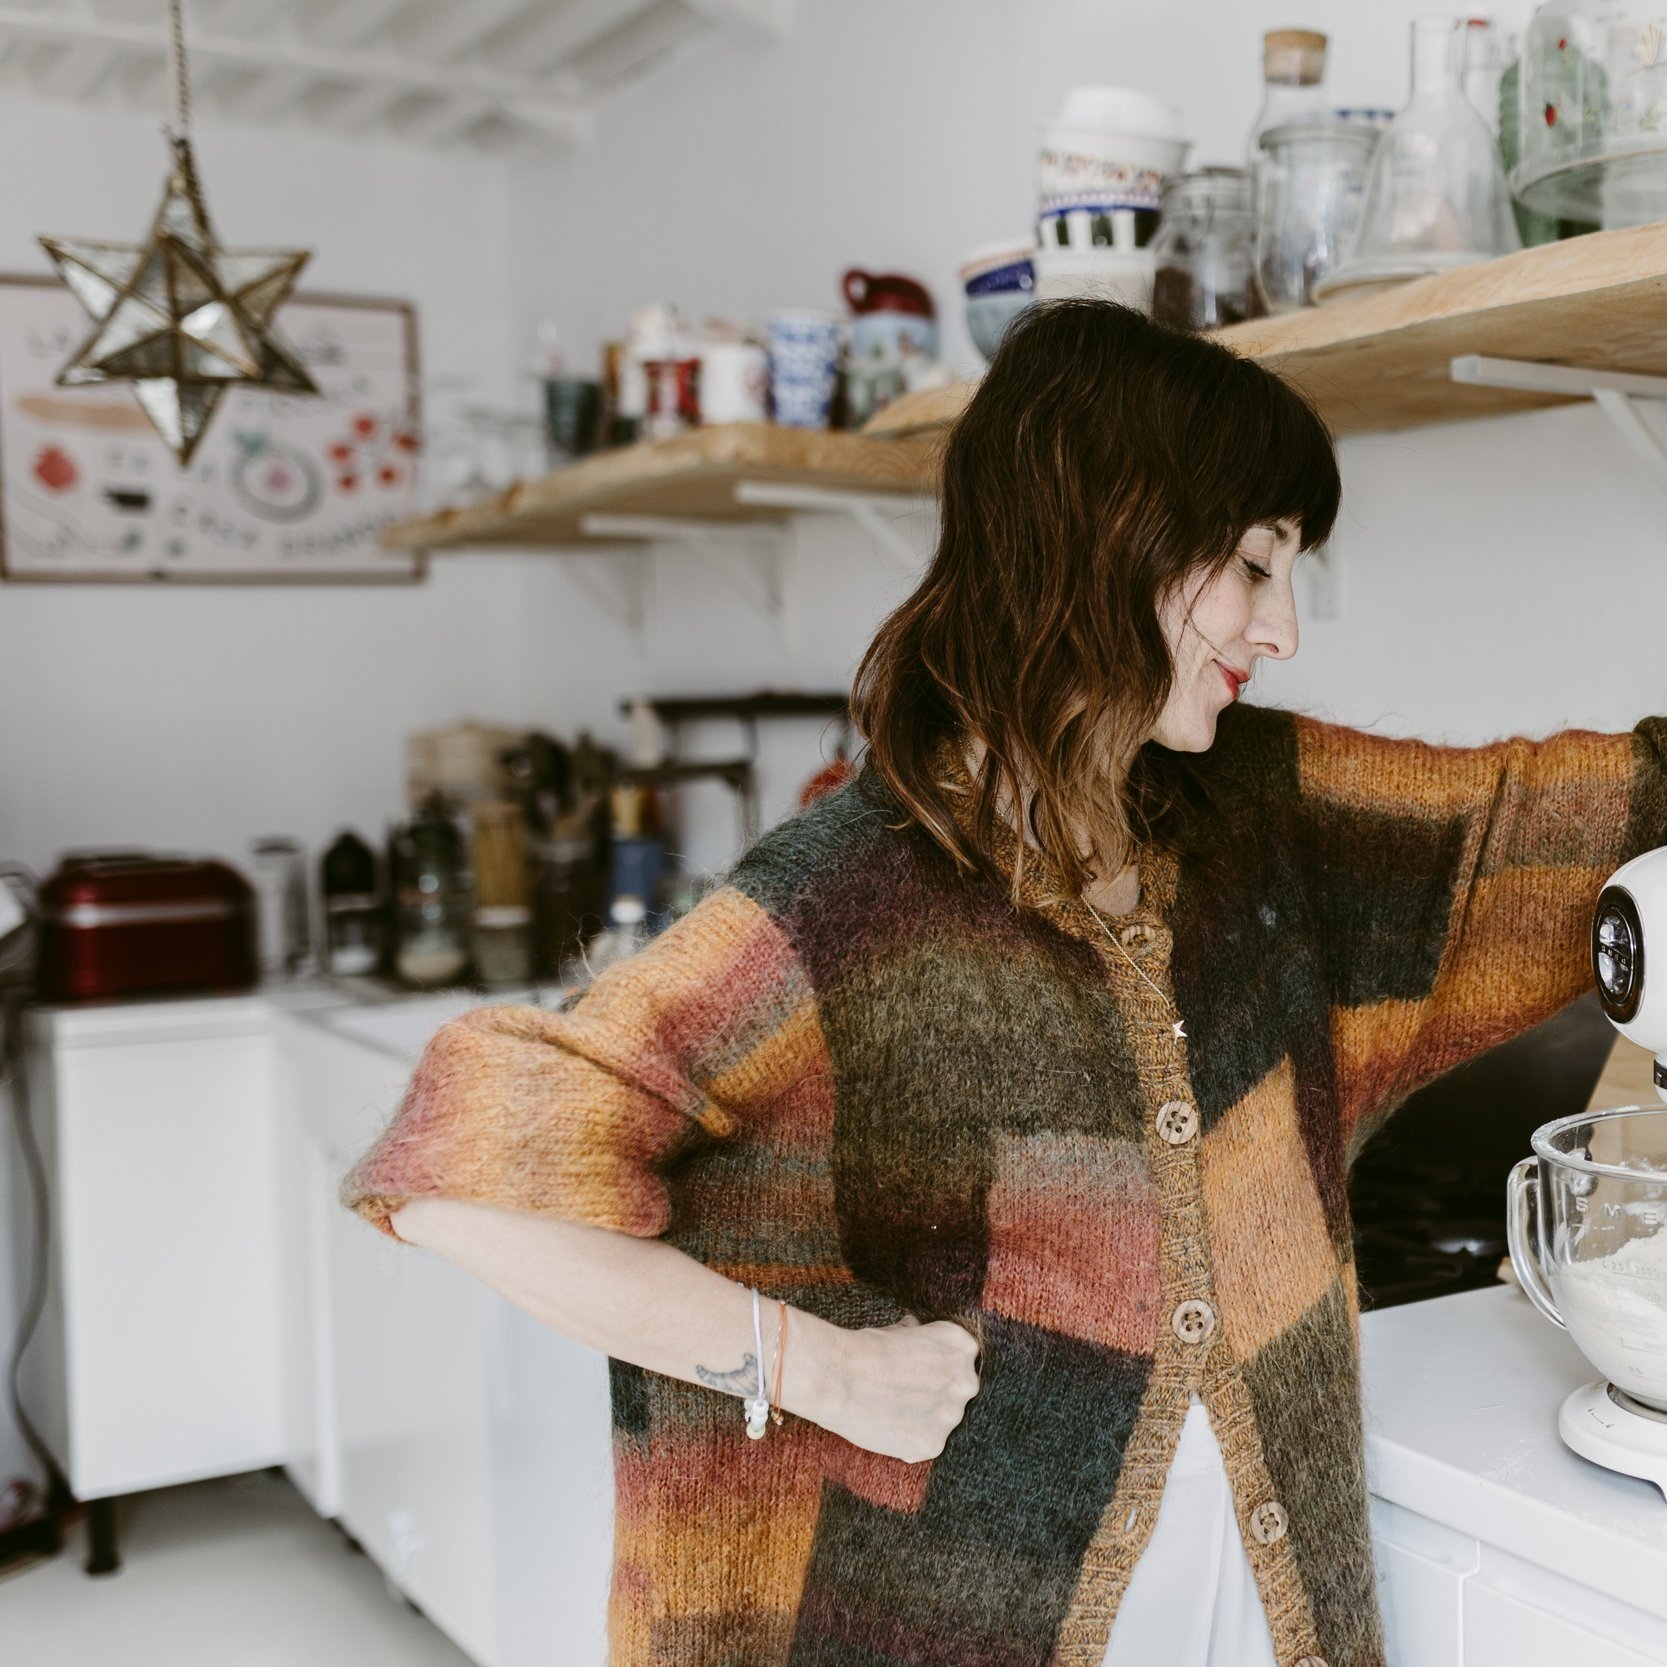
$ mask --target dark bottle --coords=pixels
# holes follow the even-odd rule
[[[338,975],[361,975],[376,972],[382,961],[385,911],[380,889],[376,856],[369,845],[350,830],[341,830],[321,861],[321,894],[323,904],[326,972]]]

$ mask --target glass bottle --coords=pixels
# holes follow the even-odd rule
[[[366,975],[376,971],[382,959],[384,911],[379,889],[376,857],[370,846],[350,830],[341,830],[321,860],[320,877],[324,931],[324,968],[336,977]]]
[[[1251,127],[1246,146],[1246,168],[1253,178],[1263,159],[1262,136],[1269,128],[1323,114],[1325,106],[1324,81],[1328,40],[1324,33],[1305,29],[1275,29],[1263,35],[1263,66],[1264,84],[1262,102]]]
[[[1313,303],[1315,286],[1351,252],[1358,231],[1365,185],[1381,131],[1372,123],[1334,115],[1272,128],[1263,136],[1268,155],[1263,169],[1260,212],[1257,216],[1253,260],[1254,291],[1257,311],[1278,314]]]
[[[424,801],[417,815],[392,835],[389,854],[394,930],[393,971],[404,982],[423,989],[459,981],[469,963],[470,899],[462,832],[449,813],[442,795],[434,792]]]

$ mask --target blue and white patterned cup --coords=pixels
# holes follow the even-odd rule
[[[840,320],[830,312],[795,310],[773,313],[769,323],[771,367],[771,391],[776,423],[810,429],[827,428],[840,360]]]

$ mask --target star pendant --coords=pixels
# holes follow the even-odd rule
[[[181,466],[188,463],[225,391],[240,384],[300,396],[320,392],[296,352],[270,326],[274,314],[289,294],[310,252],[289,250],[224,250],[216,244],[202,196],[188,137],[173,135],[174,165],[147,242],[137,245],[39,238],[65,283],[97,326],[56,380],[62,386],[131,381],[138,401]]]
[[[1184,1029],[1184,1020],[1177,1019],[1172,1025],[1172,1030],[1173,1036],[1177,1039],[1187,1039],[1187,1034]]]

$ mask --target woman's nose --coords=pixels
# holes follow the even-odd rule
[[[1253,622],[1252,639],[1268,657],[1282,660],[1291,658],[1298,649],[1299,631],[1294,593],[1288,585],[1281,588],[1281,595],[1276,599],[1269,599]]]

